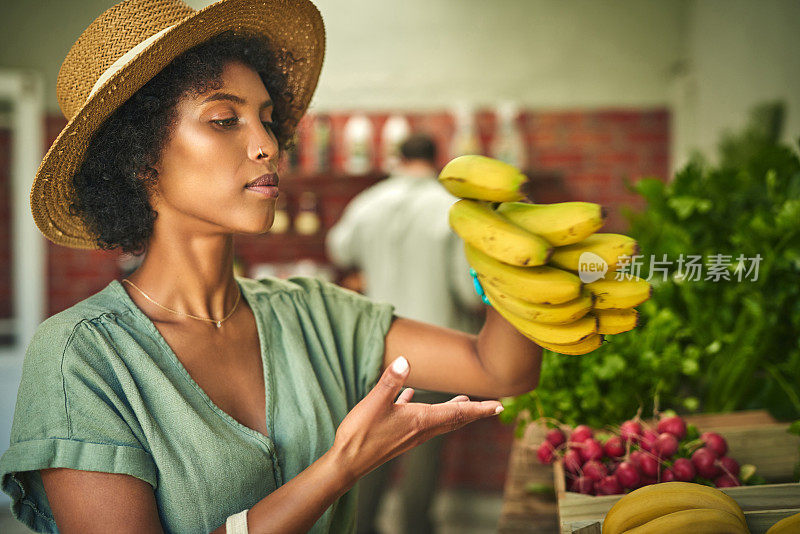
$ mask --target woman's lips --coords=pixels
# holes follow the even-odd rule
[[[276,186],[265,186],[250,186],[246,187],[246,189],[268,198],[277,198],[279,194],[279,188]]]

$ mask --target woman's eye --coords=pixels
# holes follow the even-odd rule
[[[223,127],[228,127],[232,126],[238,121],[238,117],[232,117],[232,118],[213,120],[211,122]]]
[[[235,125],[238,121],[238,117],[232,117],[232,118],[213,120],[211,122],[220,126],[224,128],[229,128]],[[270,131],[274,131],[275,123],[272,121],[261,121],[265,128]]]

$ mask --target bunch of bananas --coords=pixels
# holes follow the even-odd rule
[[[527,179],[518,169],[501,161],[478,155],[465,155],[453,159],[440,171],[439,180],[449,192],[462,198],[451,207],[449,218],[451,227],[464,241],[468,261],[477,273],[487,297],[495,309],[518,330],[539,345],[556,353],[574,355],[586,354],[601,346],[604,334],[617,334],[633,329],[638,322],[637,306],[649,298],[651,291],[649,283],[638,278],[615,280],[614,270],[620,266],[620,256],[633,256],[639,250],[636,241],[624,235],[608,233],[594,233],[604,225],[606,213],[600,205],[586,202],[566,202],[548,205],[519,202],[524,197],[520,191]],[[584,284],[576,273],[585,270],[587,257],[593,267],[602,266],[594,280]]]
[[[800,513],[796,513],[785,518],[775,523],[767,530],[766,534],[795,534],[800,532]]]
[[[744,514],[736,501],[720,490],[700,484],[673,481],[644,486],[621,497],[608,512],[603,522],[602,529],[603,534],[657,534],[671,532],[690,532],[694,534],[749,534]]]

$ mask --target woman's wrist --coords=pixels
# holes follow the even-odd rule
[[[294,478],[253,505],[247,513],[248,534],[258,534],[295,532],[299,533],[308,532],[330,506],[353,486],[357,480],[352,477],[335,450],[331,449]],[[224,525],[211,534],[220,534],[225,532]]]
[[[338,447],[334,444],[319,460],[322,464],[322,468],[337,480],[341,481],[343,489],[341,495],[345,493],[354,486],[363,475],[354,464],[353,460]]]
[[[325,460],[326,465],[331,464],[328,468],[336,474],[346,487],[346,492],[361,478],[368,473],[358,460],[361,455],[337,442],[326,452],[320,460]]]

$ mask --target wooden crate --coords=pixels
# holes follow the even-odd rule
[[[800,512],[800,483],[786,483],[755,486],[745,486],[730,488],[721,488],[721,490],[735,499],[744,512],[751,534],[763,534],[775,523],[781,519]],[[622,496],[618,495],[606,496],[592,496],[565,491],[563,463],[558,461],[554,466],[555,487],[557,492],[561,534],[579,534],[599,533],[603,519],[610,509]]]
[[[729,455],[741,464],[754,464],[758,474],[770,481],[789,481],[794,467],[800,459],[800,437],[787,433],[788,423],[778,423],[762,410],[724,414],[706,414],[686,417],[687,422],[696,425],[700,432],[712,431],[721,434],[729,444]],[[779,483],[759,486],[747,486],[721,489],[739,503],[744,512],[752,534],[762,534],[773,524],[783,518],[800,512],[800,483]],[[563,463],[559,461],[554,464],[554,485],[557,493],[560,531],[565,534],[586,534],[598,532],[604,516],[622,496],[590,496],[566,491]]]
[[[558,514],[555,496],[553,466],[539,463],[536,454],[536,447],[544,440],[546,431],[539,425],[528,425],[524,437],[515,439],[512,446],[504,491],[503,504],[497,530],[498,534],[558,534]],[[553,492],[551,496],[540,494],[532,494],[526,490],[531,483],[551,487]]]
[[[689,422],[696,425],[700,431],[715,431],[725,436],[729,444],[731,457],[742,463],[750,463],[757,466],[757,473],[771,482],[788,482],[794,466],[800,459],[800,438],[786,433],[787,423],[778,423],[763,411],[746,411],[726,414],[705,414],[685,417]],[[512,447],[501,515],[498,526],[498,534],[520,534],[524,533],[555,534],[559,532],[560,521],[557,504],[544,496],[528,493],[525,488],[530,484],[553,484],[554,466],[540,464],[536,457],[536,449],[544,439],[544,430],[536,424],[530,424],[523,437],[515,440]],[[593,523],[604,515],[604,510],[601,515],[595,515],[569,522],[571,526],[584,528],[580,534],[590,534]],[[591,497],[596,500],[605,497]]]
[[[800,461],[800,436],[787,433],[790,423],[778,423],[766,411],[755,410],[724,414],[704,414],[684,417],[688,422],[695,425],[700,432],[717,432],[725,438],[729,447],[728,455],[737,461],[740,465],[751,464],[757,467],[756,473],[770,482],[792,482],[793,469]]]

